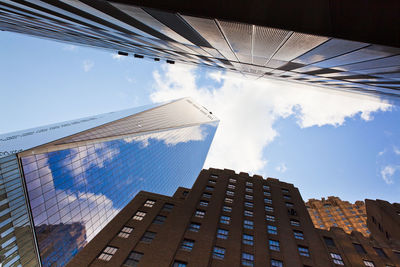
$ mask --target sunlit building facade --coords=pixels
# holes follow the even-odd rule
[[[367,226],[367,216],[365,203],[362,201],[357,201],[353,204],[347,201],[343,201],[338,197],[329,196],[328,198],[322,198],[321,200],[315,199],[311,199],[307,201],[306,206],[315,227],[318,228],[328,230],[332,227],[341,227],[345,232],[350,234],[353,231],[357,231],[361,233],[365,236],[369,236],[370,232]]]
[[[360,4],[347,2],[317,1],[305,1],[288,3],[257,1],[252,4],[244,4],[240,1],[206,1],[188,5],[178,1],[128,1],[124,0],[106,1],[69,0],[57,1],[37,0],[39,1],[1,1],[0,6],[0,29],[76,44],[106,49],[122,55],[138,58],[163,59],[169,63],[180,62],[205,66],[232,71],[260,78],[267,77],[328,88],[398,99],[400,86],[400,54],[398,32],[398,6],[393,8],[386,2],[379,7],[378,0]],[[147,8],[134,3],[147,5]],[[383,9],[386,13],[381,15]]]
[[[0,162],[0,210],[1,256],[3,266],[63,266],[77,253],[122,209],[131,201],[140,190],[149,190],[168,195],[172,195],[178,185],[191,186],[202,167],[219,121],[210,111],[187,98],[169,102],[104,114],[87,118],[6,134],[0,136],[1,157]]]

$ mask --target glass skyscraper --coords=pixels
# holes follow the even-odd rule
[[[218,125],[218,120],[210,111],[187,98],[161,104],[131,109],[8,134],[0,136],[0,216],[1,250],[0,255],[3,266],[37,266],[63,266],[81,249],[124,207],[129,203],[140,190],[152,191],[162,194],[172,194],[177,186],[191,186],[201,169]]]

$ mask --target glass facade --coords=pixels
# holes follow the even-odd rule
[[[120,211],[142,190],[168,195],[172,195],[178,186],[191,187],[202,168],[219,122],[204,108],[185,98],[155,107],[72,135],[38,146],[31,144],[32,148],[13,156],[16,170],[20,175],[16,177],[20,184],[11,188],[18,188],[27,201],[24,202],[26,223],[37,246],[31,246],[31,253],[34,259],[35,248],[39,255],[42,266],[63,266],[89,242]],[[13,260],[17,264],[22,262],[19,252],[14,249]],[[0,158],[6,165],[10,165],[5,158]],[[13,223],[12,217],[9,221]]]

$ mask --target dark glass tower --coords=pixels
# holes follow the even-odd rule
[[[79,251],[122,209],[129,203],[140,190],[150,190],[163,194],[172,194],[178,185],[191,186],[202,167],[219,121],[205,108],[186,98],[166,103],[105,114],[88,118],[23,131],[0,136],[1,155],[0,162],[0,186],[1,192],[0,199],[1,255],[5,266],[19,265],[32,266],[40,264],[44,266],[63,266]]]

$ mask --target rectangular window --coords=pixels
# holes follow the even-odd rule
[[[278,260],[271,259],[271,267],[283,267],[283,262]]]
[[[244,228],[247,229],[253,229],[254,223],[253,221],[249,220],[244,220]]]
[[[233,203],[233,199],[231,198],[226,197],[225,200],[226,203]]]
[[[146,207],[152,208],[154,206],[155,202],[156,201],[152,200],[148,199],[144,204],[145,208]]]
[[[202,196],[204,198],[210,199],[212,195],[209,193],[203,193]]]
[[[213,174],[212,175],[211,173],[210,177],[216,179],[220,176]]]
[[[298,249],[299,253],[301,256],[310,257],[309,249],[307,247],[299,246],[298,245]]]
[[[264,201],[264,203],[268,204],[272,204],[272,199],[269,198],[265,198]]]
[[[133,215],[133,220],[137,220],[139,221],[143,220],[144,216],[145,218],[146,212],[139,211],[138,210],[134,216]]]
[[[243,235],[242,240],[243,244],[250,245],[252,246],[254,243],[254,237],[252,235],[244,234]]]
[[[155,232],[146,231],[143,235],[140,241],[143,242],[147,243],[151,243],[154,238],[155,238],[156,234]]]
[[[384,252],[382,248],[373,247],[373,248],[379,256],[384,257],[382,258],[387,258],[387,256],[385,252]]]
[[[228,237],[228,235],[229,231],[224,229],[218,229],[217,232],[217,238],[222,239],[227,239]]]
[[[201,225],[197,223],[190,223],[188,230],[193,232],[197,232],[201,229],[200,228]]]
[[[253,189],[248,187],[247,188],[246,186],[245,191],[249,193],[253,193]]]
[[[208,183],[212,185],[215,185],[216,183],[217,182],[213,180],[209,180]]]
[[[254,255],[252,254],[246,253],[242,253],[242,265],[245,266],[254,266]]]
[[[228,216],[221,216],[220,219],[220,223],[225,224],[230,224],[230,217]]]
[[[363,261],[365,266],[371,267],[375,267],[374,263],[372,261],[364,260]]]
[[[253,196],[251,195],[246,194],[245,197],[245,199],[249,200],[253,200]]]
[[[210,186],[206,186],[205,190],[212,191],[214,190],[214,187]]]
[[[289,195],[285,195],[282,197],[286,200],[291,200],[291,196]]]
[[[251,182],[246,182],[246,186],[248,186],[252,187],[253,185],[253,183]]]
[[[187,263],[186,262],[178,261],[175,260],[172,266],[173,267],[187,267]]]
[[[335,247],[335,244],[332,238],[328,237],[323,236],[325,237],[323,237],[325,244],[329,247]]]
[[[223,211],[226,212],[231,212],[232,211],[232,207],[228,206],[223,206]]]
[[[230,189],[234,190],[235,189],[235,185],[231,184],[228,184],[228,189]]]
[[[124,226],[120,232],[119,232],[118,236],[122,238],[128,238],[133,230],[133,228],[125,226]]]
[[[194,245],[194,241],[192,240],[186,239],[185,238],[182,242],[180,249],[188,251],[191,251],[192,250]]]
[[[205,211],[200,210],[196,210],[195,215],[195,217],[202,218],[204,218],[205,214]]]
[[[164,204],[164,205],[162,210],[165,211],[169,212],[173,209],[174,205],[169,203],[168,203]]]
[[[272,225],[267,225],[267,230],[269,234],[277,235],[277,227]]]
[[[166,220],[166,216],[158,215],[157,215],[153,221],[153,224],[157,224],[160,225],[164,224],[165,220]]]
[[[200,206],[207,207],[209,203],[210,202],[202,200],[199,202]]]
[[[300,222],[298,220],[292,219],[291,218],[290,223],[292,226],[296,226],[299,227],[300,226]]]
[[[222,259],[220,260],[224,259],[225,252],[225,248],[215,246],[213,250],[213,258],[216,259]]]
[[[304,240],[304,236],[303,232],[294,230],[294,235],[295,239]]]
[[[263,185],[263,189],[266,190],[270,190],[270,187],[267,185]]]
[[[284,204],[288,207],[294,207],[294,204],[290,202],[287,202]]]
[[[227,190],[226,193],[228,196],[234,196],[234,192],[229,190]]]
[[[244,203],[245,207],[252,208],[254,207],[252,206],[254,206],[252,202],[247,202],[247,201]]]
[[[330,253],[332,259],[334,263],[338,265],[343,265],[344,267],[344,263],[340,255],[335,253]]]
[[[124,266],[134,267],[138,266],[138,264],[140,260],[143,256],[143,253],[139,253],[139,252],[132,251],[128,256],[123,265]]]
[[[267,197],[271,196],[271,193],[270,192],[263,191],[265,192],[263,192],[264,196],[269,196]]]
[[[276,221],[275,220],[275,217],[271,215],[266,215],[266,220],[272,222]]]
[[[280,251],[280,246],[279,241],[273,240],[269,240],[269,249],[272,250],[276,251]]]
[[[108,246],[106,246],[106,247],[99,256],[98,259],[105,261],[110,261],[112,257],[116,252],[118,249],[119,248]]]
[[[231,183],[236,183],[236,179],[230,178],[229,181]]]
[[[244,216],[253,217],[253,212],[248,210],[244,210]]]
[[[362,254],[366,254],[366,252],[362,245],[361,244],[353,243],[353,245],[357,251],[358,253]]]
[[[283,193],[288,194],[289,192],[289,190],[287,189],[281,188],[283,189],[281,189]]]
[[[273,212],[274,211],[273,207],[269,206],[265,206],[265,211],[269,212]]]

